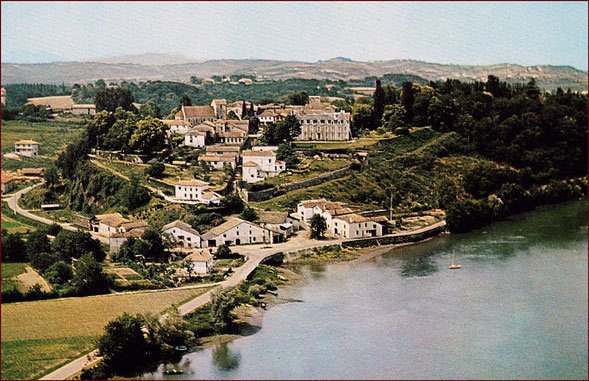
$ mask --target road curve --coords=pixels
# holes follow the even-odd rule
[[[23,209],[18,206],[18,201],[22,195],[26,194],[33,189],[43,184],[42,182],[34,185],[21,190],[12,195],[8,200],[8,205],[10,209],[19,214],[25,217],[38,222],[49,225],[55,223],[61,226],[65,230],[72,231],[76,231],[79,229],[67,223],[61,223],[42,217],[38,216],[27,211]],[[105,244],[109,245],[109,239],[93,232],[90,232],[93,238],[94,238]]]

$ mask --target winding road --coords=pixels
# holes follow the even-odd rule
[[[288,253],[325,246],[340,244],[350,239],[324,239],[320,241],[308,239],[306,230],[302,230],[286,242],[275,244],[263,244],[238,246],[232,247],[232,251],[241,254],[246,258],[246,262],[241,266],[225,281],[218,283],[216,287],[178,307],[178,311],[182,316],[186,315],[210,301],[214,292],[221,288],[227,288],[235,286],[245,279],[266,259],[278,253]],[[41,378],[41,380],[63,380],[71,377],[87,366],[96,363],[101,359],[98,355],[98,350],[94,350],[89,354],[76,359],[51,373]],[[18,200],[23,195],[43,183],[39,183],[22,190],[8,197],[8,205],[14,212],[36,221],[49,225],[57,222],[35,215],[19,207]],[[394,236],[403,236],[421,233],[440,228],[446,225],[445,220],[417,230],[394,234]],[[91,232],[92,236],[104,243],[109,243],[107,238]],[[59,223],[64,229],[72,231],[79,230],[69,224]],[[160,321],[167,319],[167,314],[161,316]],[[157,293],[160,290],[152,290]]]

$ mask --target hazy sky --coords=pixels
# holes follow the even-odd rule
[[[407,58],[439,63],[478,64],[513,63],[525,65],[543,64],[568,65],[587,71],[588,49],[588,2],[282,2],[1,2],[1,62],[47,62],[59,60],[79,60],[117,55],[145,53],[176,53],[199,59],[232,58],[257,58],[287,60],[316,61],[341,56],[363,61]]]

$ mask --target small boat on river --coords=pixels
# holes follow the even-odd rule
[[[450,264],[449,269],[460,269],[461,267],[461,265],[459,264],[454,264],[454,253],[453,252],[452,257],[451,266]]]

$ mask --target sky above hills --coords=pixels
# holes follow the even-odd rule
[[[313,62],[340,56],[360,61],[399,59],[412,59],[430,62],[479,65],[500,63],[569,65],[587,71],[588,49],[588,2],[1,2],[1,59],[3,63],[36,63],[83,60],[94,58],[145,53],[174,53],[197,59],[254,58]]]

